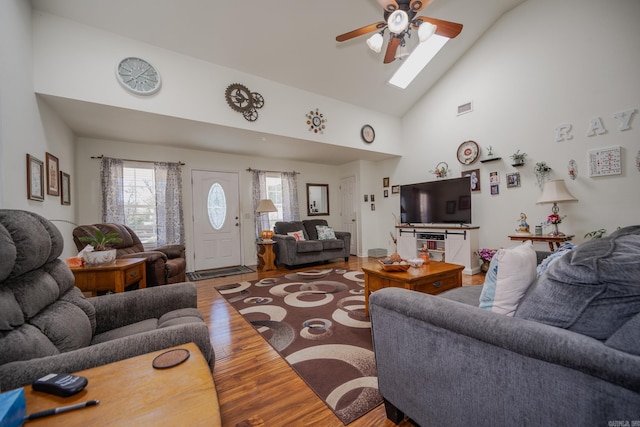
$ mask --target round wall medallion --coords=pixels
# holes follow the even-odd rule
[[[306,116],[307,120],[306,122],[309,127],[308,131],[312,131],[315,133],[319,133],[324,134],[325,124],[327,120],[322,113],[319,112],[319,109],[316,108],[315,113],[312,109]]]
[[[478,158],[479,154],[479,148],[476,142],[470,140],[464,142],[458,147],[457,154],[457,158],[460,163],[467,165],[471,164]]]
[[[149,63],[143,59],[135,57],[129,57],[121,60],[116,69],[116,75],[118,80],[123,87],[132,92],[139,95],[150,95],[158,91],[161,85],[161,80],[158,71]]]
[[[372,126],[367,124],[366,124],[362,127],[361,132],[361,136],[364,141],[368,143],[372,143],[374,141],[375,137],[375,132]]]

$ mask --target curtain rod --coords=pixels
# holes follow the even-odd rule
[[[125,159],[120,159],[118,160],[134,162],[149,163],[158,163],[155,161],[145,160]],[[104,155],[99,155],[101,156],[92,156],[89,158],[94,159],[100,159],[104,158]],[[186,164],[180,161],[178,163],[182,166]]]
[[[267,170],[261,170],[253,169],[249,167],[245,170],[250,172],[254,171],[258,171],[272,173],[282,173],[286,171]],[[301,174],[300,172],[296,172],[295,170],[291,172],[294,174]]]

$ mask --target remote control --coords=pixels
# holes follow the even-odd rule
[[[33,390],[39,391],[59,396],[66,397],[73,395],[84,389],[88,382],[88,381],[85,377],[68,374],[60,374],[52,373],[36,380],[32,385]]]

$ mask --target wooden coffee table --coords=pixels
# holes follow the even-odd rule
[[[417,291],[434,295],[456,287],[462,286],[462,271],[465,267],[460,265],[443,262],[431,261],[418,268],[412,267],[404,272],[391,272],[383,270],[382,266],[374,264],[362,268],[364,273],[365,285],[365,316],[369,314],[368,302],[370,293],[386,287],[394,287]]]
[[[154,358],[168,349],[147,354],[75,373],[88,378],[88,384],[84,390],[74,396],[63,398],[31,390],[31,386],[25,387],[26,406],[27,414],[48,409],[84,402],[94,399],[100,400],[98,405],[71,411],[27,422],[29,426],[67,427],[80,426],[206,426],[219,427],[221,423],[217,394],[209,366],[196,345],[193,342],[173,348],[184,348],[190,352],[190,356],[184,363],[168,369],[154,369],[151,364]]]
[[[111,290],[117,293],[124,292],[125,287],[138,282],[138,287],[141,289],[146,287],[146,258],[124,258],[116,260],[115,264],[103,266],[94,266],[70,267],[75,279],[75,285],[84,292],[91,292],[93,296],[98,291],[106,291]]]

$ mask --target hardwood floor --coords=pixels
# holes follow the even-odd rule
[[[214,378],[220,402],[223,427],[270,426],[342,426],[343,424],[252,326],[245,321],[216,290],[214,286],[283,275],[290,271],[300,271],[305,269],[289,270],[283,268],[275,271],[251,273],[195,282],[198,290],[198,306],[209,326],[211,339],[216,355]],[[351,423],[349,427],[395,426],[387,418],[382,404],[361,418]],[[349,261],[321,265],[321,267],[347,268],[355,271],[368,263],[374,263],[376,259],[351,257]],[[485,275],[463,276],[463,285],[483,283]],[[414,426],[406,418],[399,426]]]

